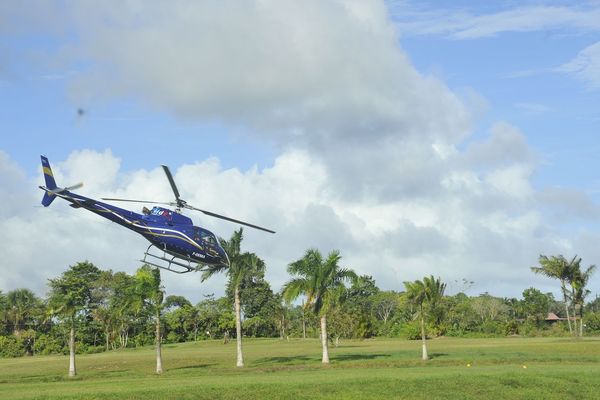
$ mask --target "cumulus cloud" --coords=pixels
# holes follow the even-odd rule
[[[523,275],[541,252],[568,253],[575,245],[537,211],[541,201],[553,203],[540,195],[531,182],[538,161],[519,129],[498,121],[483,139],[470,139],[472,119],[469,108],[442,81],[419,73],[398,45],[398,35],[383,1],[315,1],[171,2],[167,5],[132,2],[71,3],[63,16],[77,37],[58,54],[76,65],[84,61],[87,68],[79,73],[71,88],[73,97],[98,96],[110,99],[133,96],[150,107],[165,110],[183,119],[214,120],[274,145],[279,153],[269,168],[243,170],[222,167],[218,158],[188,161],[172,168],[183,199],[194,205],[277,230],[276,236],[246,229],[245,245],[267,260],[269,278],[276,290],[287,278],[285,266],[311,247],[341,250],[345,264],[363,274],[373,275],[383,289],[401,289],[403,281],[434,273],[449,281],[463,277],[476,282],[475,290],[515,296],[523,290]],[[0,289],[25,285],[43,289],[46,279],[60,273],[67,265],[86,258],[103,267],[134,272],[146,240],[82,210],[67,208],[64,203],[31,212],[17,208],[0,221],[0,239],[9,250],[0,280]],[[173,196],[161,169],[122,171],[120,159],[109,151],[76,150],[65,160],[53,160],[59,185],[86,181],[80,193],[93,196],[170,200]],[[167,290],[199,300],[201,293],[222,292],[223,280],[200,284],[198,273],[188,279],[166,274]],[[7,156],[0,158],[0,181],[24,198],[13,200],[37,205],[39,198],[10,177],[24,175]],[[234,227],[222,221],[193,217],[196,222],[227,238]],[[36,187],[42,175],[28,181],[28,187]]]
[[[283,151],[292,148],[307,150],[325,164],[338,190],[346,196],[395,196],[400,188],[405,194],[418,191],[420,179],[431,181],[433,190],[439,171],[438,155],[430,145],[452,146],[468,136],[471,122],[467,107],[440,80],[419,73],[398,46],[396,29],[389,19],[384,3],[379,1],[311,1],[300,4],[293,1],[254,1],[234,6],[220,3],[180,1],[141,9],[139,3],[75,3],[68,14],[78,28],[80,43],[71,47],[72,57],[93,60],[92,66],[74,81],[73,96],[87,96],[91,93],[111,97],[133,94],[150,106],[167,110],[182,118],[218,120],[267,141]],[[419,164],[424,156],[432,161],[426,172]],[[391,179],[398,182],[395,190],[385,183]]]

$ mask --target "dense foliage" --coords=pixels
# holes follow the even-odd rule
[[[214,339],[227,340],[236,336],[236,319],[234,309],[235,287],[239,290],[243,336],[252,337],[319,337],[321,310],[327,310],[327,337],[334,345],[343,338],[366,338],[377,336],[421,339],[422,330],[429,336],[486,336],[524,335],[529,336],[569,335],[569,322],[565,316],[569,309],[572,334],[600,334],[600,301],[598,297],[586,303],[589,292],[585,287],[593,268],[579,269],[580,259],[573,259],[571,276],[556,276],[565,289],[560,300],[535,288],[525,288],[520,299],[496,297],[486,293],[471,297],[462,292],[450,295],[441,295],[433,301],[416,302],[413,293],[380,290],[371,276],[354,277],[345,286],[337,285],[334,297],[312,298],[300,297],[300,304],[287,302],[279,292],[273,290],[265,277],[265,267],[261,260],[250,272],[230,281],[223,297],[207,296],[195,305],[184,297],[168,293],[163,297],[158,275],[153,275],[147,266],[143,266],[133,275],[101,269],[86,261],[70,267],[59,277],[49,280],[49,295],[42,299],[28,289],[20,288],[0,294],[0,357],[11,357],[38,354],[69,354],[69,334],[73,326],[77,353],[89,353],[155,344],[157,317],[161,328],[161,343],[170,343]],[[555,321],[547,321],[550,312],[562,319]],[[291,263],[293,271],[297,275],[298,264]],[[325,307],[315,309],[315,301]],[[439,278],[429,277],[441,285]],[[421,316],[425,326],[421,330]],[[548,258],[539,258],[544,264]]]

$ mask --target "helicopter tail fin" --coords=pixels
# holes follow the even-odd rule
[[[46,185],[45,189],[45,193],[41,202],[44,207],[48,207],[57,196],[51,191],[57,190],[57,186],[54,178],[53,173],[48,160],[47,157],[42,155],[41,158],[42,167]]]

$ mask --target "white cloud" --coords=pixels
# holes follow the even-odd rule
[[[508,291],[498,295],[518,295],[536,276],[525,279],[539,252],[566,253],[573,244],[548,226],[536,211],[536,200],[524,195],[531,192],[527,170],[519,167],[498,167],[486,177],[474,176],[467,185],[444,187],[436,198],[426,201],[408,198],[387,202],[376,201],[359,203],[342,199],[331,188],[331,180],[320,161],[304,152],[295,151],[281,154],[272,167],[261,170],[223,169],[216,158],[172,169],[183,199],[197,206],[276,229],[275,236],[247,228],[244,246],[255,251],[267,261],[269,279],[276,291],[287,278],[286,266],[311,246],[326,252],[338,247],[344,257],[344,264],[363,274],[373,275],[380,286],[386,289],[399,289],[403,280],[419,278],[427,274],[441,275],[447,282],[462,276],[476,282],[475,291],[494,291],[501,285]],[[46,280],[59,274],[70,264],[87,259],[104,268],[133,272],[139,265],[138,259],[147,245],[143,238],[84,210],[74,210],[58,199],[50,208],[18,209],[12,217],[0,220],[0,239],[5,245],[5,259],[11,261],[1,266],[0,288],[5,290],[24,285],[44,293]],[[105,196],[170,199],[172,195],[161,168],[153,170],[109,173],[99,186],[85,186],[79,192],[89,194],[88,189]],[[77,151],[64,162],[56,159],[54,165],[60,166],[59,184],[63,176],[95,177],[99,161],[117,167],[121,162],[108,152]],[[224,278],[200,284],[199,274],[195,273],[185,277],[164,273],[167,291],[186,295],[195,300],[208,293],[222,293]],[[193,221],[227,238],[235,225],[191,213]],[[42,194],[27,192],[25,203],[37,203]],[[459,169],[446,175],[457,176]],[[127,203],[125,208],[140,208]]]
[[[269,141],[282,150],[298,148],[309,152],[325,165],[328,174],[335,175],[334,183],[343,196],[394,196],[399,191],[411,193],[419,190],[420,179],[437,180],[439,156],[430,145],[452,147],[468,135],[471,122],[468,110],[456,95],[437,79],[419,74],[398,46],[395,28],[389,19],[383,1],[311,1],[299,3],[294,1],[245,2],[234,7],[215,3],[178,1],[162,6],[143,7],[141,15],[137,3],[75,3],[66,15],[78,26],[79,42],[70,48],[74,60],[93,61],[89,70],[77,79],[73,87],[73,96],[105,95],[109,98],[134,95],[151,106],[167,110],[183,118],[215,119]],[[432,159],[431,166],[424,171],[420,162],[423,157]],[[397,188],[389,188],[388,180],[398,181]]]
[[[588,84],[590,89],[600,89],[600,42],[596,42],[582,50],[579,53],[574,59],[558,68],[557,71],[572,75]]]
[[[516,103],[515,106],[518,109],[522,110],[525,114],[530,115],[536,116],[548,113],[551,109],[547,106],[543,104],[537,103],[525,102],[520,103]]]
[[[339,247],[345,264],[364,274],[373,275],[384,289],[400,289],[403,281],[434,273],[449,281],[463,277],[476,282],[476,291],[507,289],[498,295],[519,295],[539,252],[552,254],[569,251],[574,242],[538,215],[539,198],[530,178],[538,162],[519,130],[505,123],[494,124],[486,138],[470,142],[471,116],[468,107],[442,81],[420,74],[398,46],[396,31],[382,2],[315,1],[293,1],[218,3],[176,1],[164,6],[133,2],[72,3],[63,17],[74,30],[78,39],[59,54],[90,66],[73,85],[73,96],[106,96],[107,100],[127,95],[183,118],[218,120],[228,127],[236,127],[277,145],[280,154],[268,169],[224,169],[217,158],[189,161],[180,166],[171,166],[183,198],[196,206],[275,229],[275,236],[246,229],[245,245],[267,260],[269,277],[275,290],[288,278],[284,268],[311,246],[326,252]],[[46,279],[63,271],[67,265],[86,258],[100,266],[133,272],[146,243],[144,239],[82,210],[74,210],[62,204],[29,212],[11,204],[13,212],[0,219],[0,241],[8,248],[0,277],[0,289],[22,286],[43,289]],[[60,185],[85,181],[82,195],[170,200],[173,196],[160,168],[122,172],[120,161],[109,151],[74,151],[66,161],[53,159]],[[167,291],[199,299],[201,293],[222,292],[223,280],[200,284],[198,273],[188,278],[165,274]],[[8,182],[8,193],[19,193],[21,203],[38,203],[41,192],[36,195],[9,177],[24,174],[6,157],[0,158],[0,182]],[[225,222],[194,216],[196,222],[226,237],[235,228]],[[40,185],[41,176],[26,187]]]
[[[410,2],[392,2],[392,13],[403,36],[418,35],[442,35],[454,39],[474,39],[494,36],[506,32],[530,32],[544,30],[554,30],[559,31],[566,28],[583,32],[596,31],[600,30],[600,8],[596,3],[580,4],[575,6],[527,5],[478,15],[463,9],[454,9],[436,10],[414,4]]]

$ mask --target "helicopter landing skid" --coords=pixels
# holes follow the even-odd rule
[[[166,251],[162,250],[162,255],[158,255],[150,253],[150,248],[155,247],[152,243],[144,253],[144,258],[139,261],[149,265],[169,271],[179,274],[182,274],[200,270],[197,266],[192,266],[193,261],[189,259],[184,259],[180,257],[170,255]],[[163,262],[162,266],[159,261],[153,261],[155,260],[159,260]],[[178,260],[184,260],[188,262],[186,263]],[[151,261],[146,259],[150,256]]]

